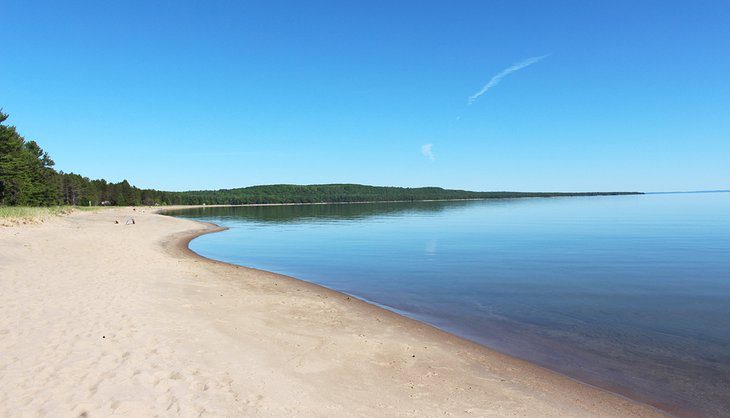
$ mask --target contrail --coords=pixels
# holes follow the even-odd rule
[[[469,105],[473,104],[476,100],[490,89],[498,84],[501,80],[501,79],[510,74],[533,64],[549,56],[550,54],[536,57],[532,57],[512,65],[491,78],[487,84],[478,92],[468,98],[468,103]]]

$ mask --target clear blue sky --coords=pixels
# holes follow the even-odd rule
[[[368,184],[412,186],[432,185],[480,190],[672,190],[730,188],[730,2],[726,1],[340,1],[243,2],[231,1],[58,1],[0,0],[0,104],[26,138],[37,140],[55,159],[58,169],[116,181],[126,178],[136,186],[172,190],[222,188],[256,184],[353,182]],[[549,55],[502,77],[470,106],[468,99],[512,64]]]

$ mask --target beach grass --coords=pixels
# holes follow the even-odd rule
[[[69,214],[75,211],[89,211],[98,210],[98,207],[72,206],[31,207],[21,206],[12,206],[8,207],[0,207],[0,224],[5,226],[31,223],[40,223],[47,219],[58,216]]]

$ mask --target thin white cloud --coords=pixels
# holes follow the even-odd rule
[[[435,159],[432,148],[433,148],[433,144],[424,144],[421,148],[421,152],[423,156],[424,156],[432,161],[436,160]]]
[[[549,56],[550,55],[542,55],[544,56],[532,57],[514,64],[492,77],[486,85],[479,91],[468,98],[468,103],[469,105],[473,104],[476,100],[490,89],[500,83],[503,78],[512,73],[536,63]]]

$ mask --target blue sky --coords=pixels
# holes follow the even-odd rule
[[[354,182],[368,184],[412,186],[432,185],[479,190],[635,190],[652,191],[730,188],[730,4],[726,1],[531,1],[391,1],[289,2],[185,1],[149,2],[1,0],[0,11],[3,64],[0,68],[0,105],[27,139],[36,139],[55,159],[58,169],[116,181],[126,178],[137,186],[171,190],[223,188],[257,184]],[[470,105],[468,100],[502,72],[503,76]],[[537,61],[511,72],[504,70],[538,56]]]

